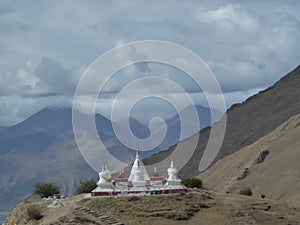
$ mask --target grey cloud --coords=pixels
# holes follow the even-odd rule
[[[34,98],[32,97],[37,98],[42,98],[49,97],[58,96],[61,94],[57,93],[53,93],[49,92],[51,93],[42,93],[28,94],[28,93],[21,95],[21,97],[28,98]]]
[[[220,80],[223,90],[227,92],[236,91],[247,90],[269,86],[288,70],[297,65],[297,61],[292,56],[296,56],[299,61],[299,55],[295,49],[299,49],[299,22],[297,18],[291,14],[280,11],[280,7],[273,9],[270,1],[267,8],[259,9],[259,3],[254,1],[252,5],[248,4],[238,4],[234,3],[217,5],[205,8],[195,3],[195,10],[189,17],[181,18],[182,14],[177,14],[178,20],[172,13],[160,14],[151,22],[146,19],[136,20],[132,19],[131,10],[129,13],[131,16],[118,20],[113,19],[108,21],[104,20],[96,25],[98,33],[109,33],[118,37],[120,36],[127,40],[133,39],[138,32],[143,38],[145,33],[151,36],[163,38],[165,34],[176,34],[176,41],[172,35],[169,35],[169,40],[174,41],[197,50],[196,52],[206,60]],[[215,57],[223,58],[223,63],[213,61]],[[290,60],[282,65],[282,61],[286,59]],[[155,34],[151,33],[151,29],[156,30]],[[158,7],[157,11],[164,11]],[[134,11],[133,14],[140,15]],[[194,39],[196,35],[199,39]],[[232,80],[236,81],[233,85]],[[130,28],[134,26],[134,30]]]
[[[30,68],[26,65],[24,65],[20,68],[16,70],[9,73],[5,71],[4,75],[0,76],[0,95],[5,96],[17,96],[30,97],[28,96],[37,97],[42,97],[59,95],[68,96],[73,96],[76,86],[78,81],[79,75],[76,76],[75,71],[72,67],[66,68],[61,64],[50,58],[43,57],[38,66],[34,68]]]
[[[30,24],[22,23],[7,23],[0,20],[0,32],[3,33],[11,33],[20,31],[22,32],[26,32],[32,30],[33,28]]]
[[[43,57],[39,66],[35,70],[35,75],[38,79],[35,88],[41,92],[41,93],[46,92],[50,94],[55,93],[59,93],[63,95],[73,95],[75,90],[77,81],[75,77],[74,72],[71,68],[66,68],[62,65],[51,58]]]
[[[14,11],[12,6],[8,5],[2,5],[4,6],[0,6],[0,16],[1,16]]]
[[[99,56],[119,43],[147,39],[159,39],[175,42],[191,49],[206,61],[218,79],[228,99],[228,103],[241,100],[235,97],[236,93],[245,93],[244,97],[252,94],[251,90],[259,90],[272,84],[284,74],[298,65],[300,60],[299,50],[300,46],[300,2],[279,0],[259,1],[213,0],[215,1],[190,1],[183,3],[179,1],[105,1],[78,2],[64,1],[60,2],[48,1],[25,2],[1,1],[0,6],[0,90],[0,101],[1,107],[8,107],[4,113],[19,111],[12,120],[3,115],[1,121],[18,121],[29,113],[22,115],[21,110],[32,113],[40,107],[52,104],[69,104],[79,79],[84,69]],[[156,68],[150,64],[138,64],[130,69],[122,71],[111,80],[103,94],[107,99],[114,95],[129,82],[139,77],[159,74],[163,77],[170,78],[185,88],[188,92],[196,95],[200,92],[198,87],[181,73],[171,68],[160,67]],[[39,62],[31,68],[25,65],[30,61]],[[155,87],[156,84],[145,83],[141,88]],[[37,108],[32,106],[38,104]]]
[[[17,28],[18,29],[25,32],[29,31],[33,29],[33,26],[29,24],[23,23],[19,23],[21,22],[15,24],[15,25]]]
[[[15,23],[14,21],[12,22],[8,19],[6,17],[7,14],[11,14],[15,12],[14,8],[12,6],[8,5],[2,5],[4,6],[0,6],[0,32],[4,34],[6,33],[10,33],[19,31],[24,32],[31,31],[29,30],[33,29],[33,26],[27,23],[22,22],[24,21],[17,20]]]

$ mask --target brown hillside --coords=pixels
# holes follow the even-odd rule
[[[223,158],[239,150],[244,147],[253,143],[262,137],[266,135],[293,116],[300,113],[300,66],[299,66],[280,80],[271,87],[260,93],[247,99],[244,103],[234,105],[227,111],[227,127],[225,137],[219,153],[215,161]],[[202,130],[199,134],[199,141],[195,152],[193,156],[184,168],[180,171],[181,177],[187,177],[199,175],[198,167],[210,133],[210,128]],[[166,152],[156,155],[144,162],[147,164],[152,164],[152,163],[160,160],[164,154],[168,154],[173,149],[171,148]],[[189,138],[185,142],[189,143]]]
[[[76,196],[72,198],[61,200],[64,206],[60,208],[47,208],[51,201],[40,200],[31,202],[26,202],[20,203],[7,219],[7,223],[13,221],[17,224],[38,225],[52,225],[56,224],[65,225],[100,225],[105,224],[146,225],[190,225],[194,224],[201,225],[247,224],[281,225],[292,224],[294,225],[299,224],[300,218],[299,208],[290,206],[286,203],[272,200],[264,200],[259,198],[228,194],[220,194],[208,191],[202,191],[185,195],[134,196],[117,198],[113,197],[101,198],[84,198],[84,195]],[[43,216],[40,220],[28,219],[26,211],[34,205],[38,206],[41,210]]]
[[[252,188],[253,194],[259,196],[264,193],[267,198],[286,200],[300,206],[300,164],[300,113],[284,123],[275,130],[252,144],[231,155],[226,157],[218,162],[213,166],[202,174],[200,176],[204,181],[206,187],[221,192],[238,192],[241,188],[246,187]],[[269,151],[264,160],[260,155],[264,151]]]

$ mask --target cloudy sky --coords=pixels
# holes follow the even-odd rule
[[[0,125],[11,125],[23,120],[39,110],[48,106],[70,107],[77,84],[85,69],[98,57],[114,47],[127,42],[149,39],[171,41],[189,48],[200,56],[210,67],[218,79],[224,92],[227,107],[233,103],[242,101],[249,96],[269,86],[300,63],[300,2],[290,0],[242,1],[226,0],[198,1],[101,1],[25,1],[1,0],[0,6]],[[106,99],[99,104],[98,111],[106,114],[116,91],[124,86],[124,79],[115,78],[111,90],[108,86]],[[200,93],[190,92],[197,104],[205,104]],[[152,68],[172,74],[172,70],[153,65]],[[177,83],[187,83],[178,73]],[[149,110],[146,105],[139,110]]]

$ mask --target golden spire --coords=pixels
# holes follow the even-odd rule
[[[105,163],[102,163],[102,171],[106,170],[105,169]]]
[[[108,168],[108,162],[105,162],[104,165],[105,170],[109,169]]]
[[[174,168],[174,159],[172,157],[171,162],[171,168]]]
[[[155,166],[154,168],[154,172],[156,175],[157,171],[157,168]]]
[[[124,174],[124,170],[123,167],[120,171],[120,175],[123,175]]]
[[[137,148],[136,157],[137,158],[139,158],[140,154],[139,148]]]

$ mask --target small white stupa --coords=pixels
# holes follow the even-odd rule
[[[142,161],[140,158],[140,154],[139,149],[137,149],[136,156],[136,158],[132,167],[130,177],[129,175],[128,181],[132,182],[134,188],[135,187],[145,187],[147,182],[151,181],[150,180],[150,176],[148,174]]]
[[[170,186],[178,188],[176,187],[182,187],[181,180],[178,176],[178,170],[175,168],[174,163],[174,159],[172,159],[171,162],[170,168],[168,168],[167,173],[168,171],[167,186],[171,187]]]
[[[105,161],[102,165],[102,170],[99,174],[99,180],[97,184],[99,188],[111,188],[111,173],[108,168],[108,163],[106,162]]]

